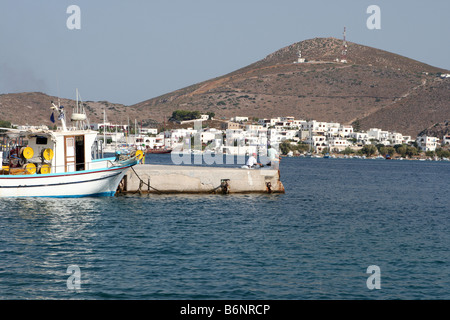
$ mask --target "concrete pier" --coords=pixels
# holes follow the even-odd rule
[[[284,187],[280,179],[279,170],[267,168],[257,169],[226,168],[220,167],[208,167],[165,165],[156,165],[142,164],[132,167],[127,173],[118,188],[118,193],[158,193],[162,194],[171,193],[252,193],[285,193]]]

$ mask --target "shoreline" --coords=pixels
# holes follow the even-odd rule
[[[405,160],[410,161],[450,161],[450,159],[448,158],[434,158],[434,159],[430,157],[422,158],[416,157],[418,158],[412,158],[394,157],[387,159],[385,157],[379,156],[372,157],[353,155],[355,156],[343,155],[337,155],[333,154],[328,157],[326,157],[323,155],[307,155],[302,154],[298,155],[281,155],[281,157],[288,158],[304,158],[327,159],[351,159],[372,160],[394,160],[401,161]]]

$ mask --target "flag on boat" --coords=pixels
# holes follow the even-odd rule
[[[59,114],[58,119],[59,120],[63,119],[65,118],[64,111],[64,107],[62,106],[60,106]]]
[[[52,123],[55,123],[54,113],[52,112],[50,119]]]

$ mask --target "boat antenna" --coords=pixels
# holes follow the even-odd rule
[[[57,88],[58,102],[58,107],[61,106],[60,99],[60,95],[59,82],[58,75],[56,75]]]

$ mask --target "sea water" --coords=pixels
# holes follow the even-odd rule
[[[296,300],[313,299],[450,299],[450,216],[450,162],[344,159],[293,158],[282,158],[280,168],[281,178],[286,190],[286,194],[202,195],[126,195],[104,198],[64,199],[0,199],[0,299],[147,299],[151,300],[212,299]],[[171,156],[167,155],[147,155],[146,163],[171,164]],[[377,266],[377,273],[373,274],[369,266]]]

